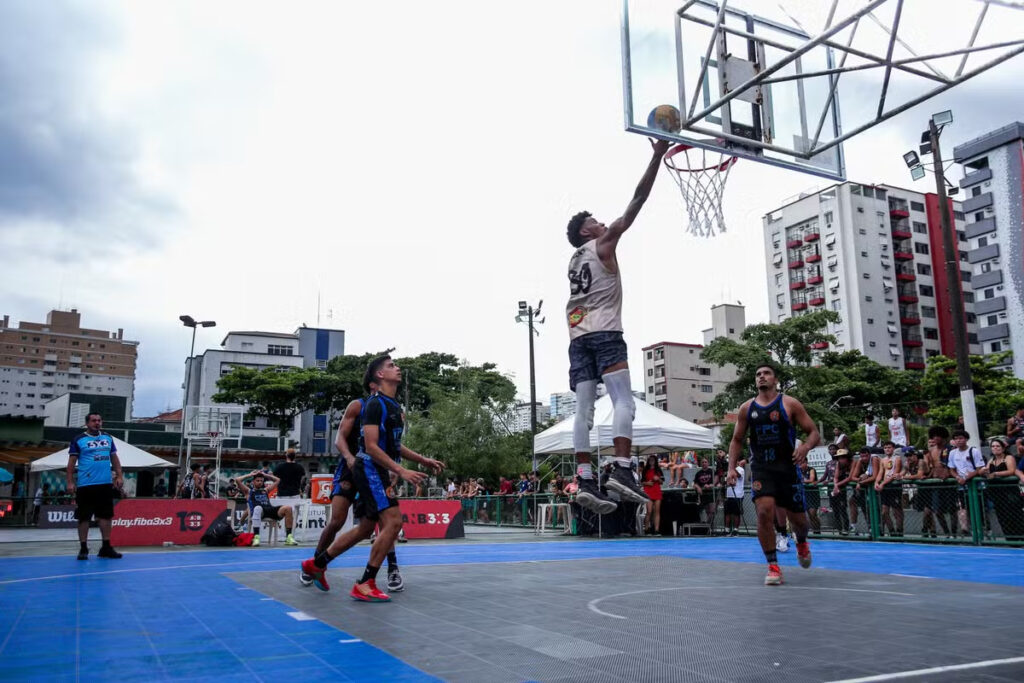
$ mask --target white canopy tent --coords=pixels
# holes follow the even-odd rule
[[[123,469],[136,468],[175,468],[174,464],[155,456],[119,439],[113,438],[119,460]],[[39,459],[31,463],[31,471],[35,472],[59,469],[66,469],[69,457],[69,448],[64,449]]]
[[[678,417],[638,400],[633,425],[633,452],[639,454],[687,449],[711,449],[715,446],[713,431]],[[573,418],[568,418],[535,436],[534,454],[574,454],[573,435]],[[596,452],[613,450],[612,428],[613,408],[610,396],[605,395],[595,403],[594,426],[590,433],[590,446]]]

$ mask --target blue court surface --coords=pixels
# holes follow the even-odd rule
[[[76,561],[73,555],[0,558],[0,680],[164,680],[273,681],[287,677],[305,681],[427,681],[440,680],[350,633],[231,578],[233,573],[265,573],[276,582],[297,583],[298,563],[311,555],[310,547],[260,549],[178,549],[166,551],[129,550],[121,560]],[[754,538],[695,539],[571,540],[564,541],[411,543],[399,547],[401,565],[411,588],[394,602],[415,590],[417,567],[450,568],[453,598],[458,599],[460,573],[480,564],[500,573],[506,562],[510,578],[524,562],[537,571],[576,564],[600,567],[594,560],[640,558],[684,558],[689,561],[734,564],[758,591],[779,590],[759,587],[764,563]],[[924,545],[814,541],[815,565],[806,575],[792,568],[786,578],[845,572],[894,576],[924,584],[933,579],[977,584],[979,590],[1019,596],[1024,585],[1024,551],[1007,548],[937,547]],[[355,548],[331,564],[329,575],[335,580],[330,597],[341,599],[367,558],[369,546]],[[353,603],[344,606],[344,619],[355,619],[394,607]],[[783,567],[796,567],[794,552],[779,556]],[[504,590],[500,582],[487,590]]]

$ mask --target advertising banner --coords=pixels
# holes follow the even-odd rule
[[[72,505],[43,505],[40,509],[37,528],[73,528],[77,527],[77,522],[74,515],[76,506]]]
[[[461,538],[465,536],[461,501],[439,500],[408,500],[402,499],[399,504],[403,519],[403,527],[406,538],[411,539],[442,538]]]
[[[132,546],[161,545],[166,542],[172,542],[178,545],[197,545],[205,532],[218,518],[228,518],[227,503],[222,499],[124,499],[116,502],[112,524],[111,541],[114,546]]]

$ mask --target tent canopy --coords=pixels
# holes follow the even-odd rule
[[[118,457],[123,468],[164,468],[173,467],[172,463],[152,455],[128,443],[111,436],[114,441]],[[32,462],[31,471],[35,472],[47,470],[66,469],[69,457],[69,448],[64,449]]]
[[[714,447],[713,431],[673,415],[641,401],[636,401],[636,410],[633,425],[633,448],[643,453],[670,451],[685,449],[709,449]],[[573,418],[569,418],[536,435],[534,443],[534,454],[570,454],[574,452],[573,437]],[[611,450],[613,446],[612,427],[613,409],[610,396],[605,395],[595,403],[594,426],[590,433],[590,445],[593,450]]]

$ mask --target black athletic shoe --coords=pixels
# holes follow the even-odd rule
[[[77,556],[77,560],[81,560],[80,561],[89,559],[88,558],[88,550],[86,549],[80,549],[80,550]]]
[[[106,558],[111,559],[118,559],[122,558],[122,554],[118,552],[111,546],[105,546],[100,549],[97,554],[98,557]]]
[[[645,503],[650,500],[637,483],[630,468],[617,465],[613,469],[610,476],[605,485],[608,489],[616,492],[624,500],[636,503]]]
[[[582,507],[602,515],[611,513],[617,509],[618,505],[599,490],[596,479],[582,479],[581,477],[576,500]]]

